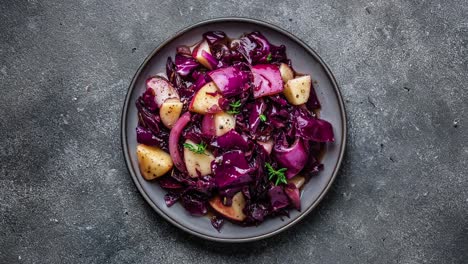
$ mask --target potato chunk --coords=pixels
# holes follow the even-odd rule
[[[235,128],[236,121],[234,116],[226,113],[223,112],[215,114],[214,118],[215,132],[216,136],[221,136],[225,134],[231,130]]]
[[[281,62],[279,70],[284,83],[286,83],[290,80],[294,78],[294,74],[292,70],[287,64]]]
[[[182,112],[183,104],[179,99],[175,98],[170,98],[172,99],[168,99],[162,104],[159,112],[162,123],[168,128],[170,129],[176,122],[180,116],[181,112]]]
[[[219,104],[219,99],[222,97],[217,87],[213,82],[209,82],[202,87],[194,96],[189,106],[189,111],[201,114],[215,113],[221,111]]]
[[[140,143],[137,147],[137,156],[139,164],[140,171],[143,177],[147,180],[152,180],[161,176],[162,176],[172,169],[173,165],[172,159],[169,154],[157,147],[149,146]]]
[[[306,75],[293,79],[289,80],[286,84],[283,92],[286,98],[289,102],[290,103],[294,105],[301,105],[307,102],[308,99],[310,94],[311,86],[311,79],[310,75]]]
[[[203,153],[196,153],[192,151],[185,147],[184,148],[184,159],[187,170],[190,177],[195,178],[201,176],[205,176],[211,173],[211,163],[215,158],[213,154],[207,150]],[[190,140],[186,140],[185,143],[195,146],[196,144]]]

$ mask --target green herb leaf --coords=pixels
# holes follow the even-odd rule
[[[230,103],[230,106],[234,108],[237,108],[241,106],[241,102],[242,101],[238,100],[232,103]]]
[[[229,104],[231,108],[231,109],[226,112],[229,114],[239,114],[240,112],[241,101],[239,100]]]
[[[272,59],[272,55],[273,54],[269,53],[266,59],[269,63]]]
[[[259,118],[262,122],[266,122],[267,119],[265,115],[261,114],[259,117]]]
[[[202,143],[193,145],[189,143],[184,143],[183,146],[193,152],[199,154],[205,154],[205,151],[207,146],[203,141]]]
[[[268,175],[268,179],[273,181],[275,178],[275,185],[278,185],[282,183],[284,184],[288,184],[287,183],[285,172],[287,171],[287,168],[283,168],[276,170],[268,163],[265,163],[265,167],[267,168]]]

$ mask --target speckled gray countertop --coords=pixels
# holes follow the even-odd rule
[[[0,6],[0,263],[321,263],[468,263],[468,249],[468,4],[465,0],[443,1],[336,1],[261,1],[253,5],[247,1],[202,1],[198,3],[146,0],[129,1],[69,0],[59,1],[19,0],[2,0]],[[138,193],[125,167],[120,144],[119,120],[125,94],[131,78],[142,61],[158,44],[182,28],[203,19],[235,15],[256,18],[281,26],[301,38],[318,52],[334,72],[346,101],[349,129],[347,151],[343,167],[332,189],[320,206],[298,225],[275,237],[255,243],[239,245],[219,244],[200,240],[181,231],[166,222],[149,207]]]

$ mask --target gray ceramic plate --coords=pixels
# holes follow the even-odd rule
[[[243,242],[261,239],[277,234],[296,223],[315,208],[330,187],[339,169],[345,148],[346,134],[346,121],[344,107],[340,92],[332,73],[319,56],[308,46],[290,33],[278,27],[261,21],[243,18],[219,18],[198,23],[181,31],[155,49],[142,64],[133,78],[126,97],[121,120],[122,138],[122,145],[126,162],[130,173],[139,191],[152,208],[168,221],[180,228],[194,235],[210,240],[226,242]],[[296,71],[309,74],[318,84],[315,88],[322,106],[321,117],[329,121],[333,126],[336,142],[328,145],[322,161],[325,168],[318,176],[313,177],[303,190],[301,200],[302,212],[292,210],[289,218],[276,218],[267,220],[257,227],[242,227],[226,222],[221,231],[217,232],[211,225],[208,217],[194,217],[188,214],[179,203],[169,208],[165,205],[164,198],[165,191],[160,188],[157,183],[145,181],[140,174],[135,151],[137,143],[136,141],[137,111],[134,103],[138,97],[145,89],[145,80],[151,75],[165,71],[165,64],[168,56],[174,56],[176,46],[183,44],[193,44],[200,40],[203,33],[212,30],[224,31],[227,35],[234,38],[251,31],[259,31],[267,37],[272,43],[277,45],[284,44],[287,49],[287,55],[291,60]]]

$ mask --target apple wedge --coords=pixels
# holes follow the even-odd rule
[[[211,55],[211,51],[208,43],[206,40],[202,40],[197,46],[196,45],[192,52],[192,57],[194,58],[201,64],[205,67],[211,70],[212,68],[212,66],[205,56],[203,56],[203,52],[207,53],[207,54]]]
[[[184,159],[187,170],[190,177],[195,178],[201,176],[205,176],[211,174],[211,163],[215,158],[213,154],[207,150],[204,151],[204,153],[196,153],[189,149],[184,146]],[[195,147],[196,144],[190,140],[186,140],[184,145],[189,144]]]
[[[232,200],[232,204],[231,206],[227,206],[223,204],[219,196],[216,196],[212,199],[209,202],[212,208],[220,214],[230,219],[236,221],[240,221],[238,222],[245,220],[246,216],[243,212],[246,203],[243,195],[242,192],[239,192],[233,196]]]
[[[153,76],[148,79],[146,83],[147,88],[153,90],[155,95],[155,101],[159,109],[162,105],[167,99],[174,98],[180,99],[180,98],[177,92],[173,86],[164,78],[160,76]]]
[[[169,154],[157,147],[149,146],[140,143],[137,147],[137,155],[140,171],[143,177],[147,180],[152,180],[161,176],[162,176],[172,169],[173,165],[172,159]]]
[[[177,121],[180,116],[181,112],[182,112],[183,104],[178,98],[172,98],[168,99],[161,105],[159,113],[162,122],[167,128],[171,129],[173,126]]]
[[[310,95],[311,85],[311,79],[310,75],[306,75],[293,79],[289,80],[286,84],[283,92],[288,102],[294,105],[301,105],[306,103]]]
[[[235,128],[236,121],[234,116],[226,113],[225,112],[221,112],[214,115],[214,117],[215,135],[219,137],[225,134],[231,130]]]
[[[292,183],[297,187],[295,188],[299,189],[303,186],[305,182],[305,178],[303,176],[297,175],[292,178],[288,180],[287,179],[288,183]]]
[[[202,87],[194,96],[189,106],[189,110],[196,113],[203,114],[216,113],[222,111],[219,105],[219,101],[222,97],[214,82],[209,82]]]
[[[283,63],[281,63],[279,69],[281,76],[282,79],[284,83],[286,83],[290,80],[294,78],[294,73],[292,69],[287,64]]]

